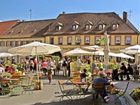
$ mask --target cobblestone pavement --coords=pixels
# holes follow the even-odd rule
[[[60,92],[57,82],[59,80],[61,80],[65,78],[61,76],[55,76],[53,80],[51,85],[48,84],[48,80],[46,79],[44,79],[42,80],[44,85],[43,89],[41,90],[34,91],[33,94],[29,94],[29,93],[22,94],[18,96],[4,97],[0,97],[0,105],[116,105],[120,105],[119,101],[117,104],[113,103],[115,102],[115,98],[116,96],[114,95],[109,96],[111,97],[109,102],[108,103],[104,103],[102,99],[100,98],[93,101],[92,99],[92,95],[91,94],[87,96],[84,98],[79,99],[75,99],[71,101],[69,100],[59,101],[60,97],[58,97],[59,95],[58,93]],[[123,86],[125,87],[124,83],[119,81],[120,82],[115,82],[113,83],[119,87],[123,87]],[[136,84],[132,82],[132,86],[130,83],[130,87],[134,88],[133,87],[133,85],[138,85],[136,82]]]

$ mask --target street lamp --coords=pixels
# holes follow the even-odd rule
[[[104,58],[105,70],[109,69],[108,68],[109,60],[109,50],[110,52],[109,45],[109,34],[108,36],[107,31],[104,32],[105,37],[106,41],[105,39],[104,52]]]

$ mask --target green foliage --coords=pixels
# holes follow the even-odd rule
[[[106,38],[101,38],[97,40],[97,44],[105,44],[107,40]]]
[[[130,94],[132,98],[136,101],[140,101],[140,87],[136,87],[138,88],[133,89],[132,93]]]

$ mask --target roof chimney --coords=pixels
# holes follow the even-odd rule
[[[127,12],[124,11],[123,14],[123,19],[127,24],[127,20],[128,16]]]
[[[65,14],[65,11],[63,11],[62,14]]]

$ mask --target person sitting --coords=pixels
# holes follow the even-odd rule
[[[109,81],[106,79],[104,73],[100,72],[98,75],[100,76],[94,79],[93,80],[93,84],[92,82],[93,86],[92,84],[94,91],[95,89],[96,97],[97,99],[99,94],[102,98],[103,98],[105,102],[108,102],[109,101],[109,97],[107,93],[106,86],[106,85],[110,85]],[[96,86],[97,86],[97,87],[96,88]],[[94,93],[93,94],[94,96]]]
[[[86,78],[88,75],[87,74],[87,70],[85,69],[83,69],[83,71],[80,75],[81,82],[86,82]]]
[[[85,86],[84,92],[87,92],[90,85],[89,81],[88,80],[89,76],[87,72],[87,69],[83,69],[83,71],[80,75],[80,78],[81,82],[85,82],[86,84],[86,88]]]

